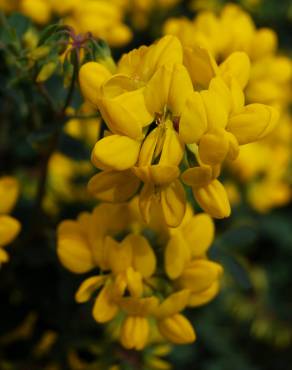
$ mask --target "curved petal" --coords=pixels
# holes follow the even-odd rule
[[[279,117],[279,112],[275,109],[269,106],[261,104],[251,104],[244,107],[244,110],[240,113],[231,117],[228,124],[227,129],[235,136],[238,141],[240,145],[246,144],[263,138],[274,129],[278,121]]]
[[[4,246],[11,243],[17,236],[19,233],[21,229],[21,225],[19,221],[12,217],[7,215],[0,215],[0,247]]]
[[[110,268],[115,275],[122,272],[126,272],[127,269],[132,266],[132,259],[133,255],[131,242],[130,244],[126,238],[120,243],[116,241],[111,237],[107,235],[106,240],[108,259]]]
[[[196,188],[204,186],[211,182],[212,178],[212,172],[213,174],[212,168],[211,166],[207,166],[203,165],[201,166],[195,167],[187,169],[181,176],[182,180],[185,184]]]
[[[72,234],[72,236],[65,236],[59,235],[57,243],[57,253],[59,258],[61,262],[66,268],[75,273],[83,273],[87,272],[96,267],[90,247],[85,238],[81,236],[76,235]]]
[[[196,293],[192,293],[189,298],[188,306],[191,307],[197,307],[205,304],[212,300],[218,293],[220,288],[220,283],[216,280],[209,288],[203,291]]]
[[[99,108],[103,117],[111,131],[116,134],[128,136],[133,139],[139,140],[143,138],[142,132],[142,128],[152,122],[153,118],[149,113],[146,108],[144,100],[143,89],[139,89],[134,91],[126,92],[114,98],[101,97]]]
[[[179,125],[179,134],[182,139],[184,143],[188,144],[193,143],[197,143],[208,127],[207,116],[205,106],[201,94],[197,92],[193,92],[187,99],[180,118]]]
[[[90,193],[98,199],[103,201],[112,202],[123,202],[127,200],[133,196],[137,191],[140,185],[140,180],[130,170],[122,171],[117,171],[107,170],[97,174],[91,178],[88,184],[88,189]]]
[[[231,210],[230,205],[226,191],[223,185],[217,180],[213,180],[210,184],[200,188],[193,188],[193,194],[196,200],[202,209],[213,217],[216,218],[222,218],[229,217]]]
[[[141,141],[134,140],[126,136],[114,135],[110,135],[103,138],[96,143],[92,152],[91,158],[94,165],[99,168],[106,169],[110,169],[114,170],[121,171],[128,169],[134,166],[138,159],[141,145]]]
[[[98,108],[99,103],[99,99],[101,95],[101,87],[104,82],[112,76],[108,69],[103,66],[102,64],[94,62],[88,62],[90,63],[83,64],[79,72],[79,80],[81,92],[85,99]]]
[[[185,191],[183,186],[179,180],[176,180],[161,190],[161,205],[163,214],[166,222],[169,227],[177,227],[182,221],[185,214],[186,208],[186,198]]]
[[[16,178],[9,176],[3,176],[1,177],[0,178],[0,214],[6,214],[11,212],[14,207],[18,197],[19,193],[19,184]]]
[[[199,155],[202,162],[207,165],[214,166],[222,163],[226,157],[229,149],[229,142],[224,130],[216,130],[215,132],[211,132],[206,134],[201,137],[199,144]]]
[[[203,259],[197,259],[192,261],[189,265],[184,271],[177,281],[178,285],[183,288],[189,289],[192,293],[196,293],[204,291],[210,287],[213,283],[219,279],[223,271],[221,265],[211,261]]]
[[[180,314],[176,314],[172,316],[158,321],[157,325],[159,331],[163,337],[173,343],[178,344],[184,344],[191,343],[195,341],[196,337],[194,330],[189,320],[185,319],[187,318]]]
[[[155,185],[166,185],[173,181],[174,180],[179,176],[179,169],[177,166],[165,165],[161,165],[160,164],[156,165],[139,167],[133,167],[133,171],[136,175],[138,177],[145,183],[152,183]]]
[[[197,258],[205,256],[206,252],[213,242],[215,231],[214,223],[212,219],[209,215],[203,213],[193,216],[192,219],[183,227],[183,234],[186,241],[190,249],[193,258]]]
[[[180,233],[175,233],[177,234],[172,235],[166,246],[164,256],[164,261],[165,269],[166,273],[170,279],[175,279],[179,277],[182,273],[185,267],[186,263],[190,261],[190,247],[186,242],[184,238]]]
[[[92,313],[95,320],[99,323],[104,323],[109,321],[113,319],[117,314],[119,310],[118,306],[117,305],[113,300],[112,293],[112,285],[105,285],[97,297],[94,304]]]
[[[79,303],[83,303],[88,301],[91,297],[94,292],[104,284],[108,276],[104,275],[99,275],[101,276],[93,276],[89,278],[82,282],[83,283],[79,286],[78,290],[75,295],[75,300]]]
[[[194,47],[190,48],[184,48],[184,64],[188,70],[190,74],[193,84],[198,87],[208,88],[210,81],[214,77],[218,74],[218,67],[214,59],[209,52],[205,49],[198,47]]]
[[[246,86],[250,77],[250,69],[251,67],[249,58],[247,54],[243,52],[233,52],[220,66],[220,71],[224,78],[224,75],[230,75],[236,79],[239,83],[241,88],[244,89]]]
[[[121,327],[120,338],[121,343],[126,349],[130,349],[141,350],[146,346],[148,340],[149,334],[149,324],[147,318],[143,317],[135,316],[129,316],[124,319]]]
[[[173,128],[167,127],[166,129],[164,141],[159,162],[159,165],[164,165],[179,166],[180,163],[182,159],[184,152],[184,146],[179,136],[175,130]]]
[[[215,130],[219,128],[225,128],[228,122],[228,117],[229,113],[227,107],[222,104],[221,98],[219,94],[213,90],[205,90],[200,93],[202,97],[204,104],[207,116],[208,128],[210,130]]]
[[[167,105],[171,112],[173,116],[180,116],[182,112],[185,105],[187,99],[189,95],[191,95],[193,91],[193,87],[192,82],[186,67],[180,64],[175,64],[172,70],[172,74],[169,88],[169,92],[168,96]]]
[[[140,235],[135,234],[131,234],[126,237],[126,241],[131,244],[132,248],[133,256],[133,266],[135,270],[139,271],[144,278],[148,278],[154,273],[156,266],[156,257],[152,248],[146,238]]]
[[[187,305],[189,300],[190,294],[190,290],[187,289],[183,289],[168,296],[158,307],[156,311],[155,316],[157,319],[161,319],[172,316],[177,313],[181,312]]]

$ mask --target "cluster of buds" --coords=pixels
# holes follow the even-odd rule
[[[89,190],[97,199],[110,202],[125,201],[139,192],[139,207],[145,221],[149,222],[151,208],[158,204],[169,227],[177,227],[183,219],[186,208],[186,198],[183,184],[191,187],[195,200],[205,212],[216,218],[222,218],[230,216],[230,204],[224,187],[218,180],[224,159],[235,160],[239,153],[240,146],[263,138],[274,128],[278,118],[277,110],[267,105],[257,103],[245,104],[244,89],[248,82],[250,73],[250,62],[248,56],[242,52],[233,53],[219,65],[207,50],[199,47],[185,48],[175,36],[166,36],[149,47],[143,46],[124,55],[119,62],[114,73],[101,63],[92,62],[82,65],[79,76],[81,90],[86,100],[90,102],[98,109],[108,128],[104,136],[96,144],[92,153],[92,162],[101,171],[89,181]],[[139,191],[141,182],[144,187]]]
[[[222,272],[222,266],[208,259],[206,253],[213,240],[214,234],[214,227],[211,217],[205,214],[194,215],[192,209],[188,207],[182,223],[178,228],[169,228],[165,223],[162,216],[157,209],[152,213],[150,223],[146,224],[141,217],[138,207],[138,200],[135,196],[131,202],[116,204],[101,203],[91,213],[81,213],[77,220],[66,220],[59,224],[57,250],[62,264],[71,271],[80,274],[94,270],[98,273],[86,279],[79,288],[76,294],[77,303],[87,302],[93,295],[95,299],[92,314],[97,323],[105,323],[112,321],[119,331],[120,342],[126,349],[142,350],[158,334],[172,343],[180,344],[193,342],[196,337],[194,329],[188,319],[181,313],[187,306],[194,307],[207,303],[218,293],[220,276]]]

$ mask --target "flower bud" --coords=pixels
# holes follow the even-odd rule
[[[36,81],[37,83],[41,83],[44,82],[50,78],[56,69],[57,67],[57,63],[55,62],[49,62],[42,67],[38,75],[37,76]]]
[[[193,328],[191,324],[187,318],[180,314],[176,314],[172,316],[158,321],[157,325],[160,333],[165,338],[173,343],[178,344],[185,344],[194,342],[196,338],[196,335]]]
[[[94,62],[85,63],[81,68],[79,72],[79,79],[81,91],[85,99],[87,100],[95,106],[99,105],[98,104],[100,93],[100,88],[104,81],[111,77],[111,74],[108,69],[99,63]]]
[[[224,218],[230,216],[231,210],[229,202],[226,191],[223,185],[217,180],[213,180],[210,184],[200,188],[193,188],[193,193],[196,200],[199,204],[202,209],[213,217],[216,218]]]

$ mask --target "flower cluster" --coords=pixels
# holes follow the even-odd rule
[[[257,29],[250,15],[234,4],[229,4],[224,7],[219,15],[209,11],[201,12],[192,22],[186,18],[169,19],[164,26],[165,33],[176,35],[185,47],[190,48],[201,46],[208,48],[217,61],[230,57],[235,52],[246,52],[251,60],[251,71],[250,78],[245,88],[246,101],[267,104],[277,107],[282,115],[276,128],[267,138],[251,146],[247,146],[240,152],[237,161],[227,163],[232,174],[236,174],[236,179],[245,184],[247,200],[255,209],[261,212],[266,211],[275,206],[279,206],[288,202],[291,198],[290,184],[288,179],[289,163],[291,155],[291,120],[288,108],[291,101],[292,63],[288,57],[279,54],[277,35],[272,29],[266,28]]]
[[[237,52],[232,54],[218,66],[215,60],[207,50],[199,47],[183,48],[179,40],[173,36],[166,36],[149,47],[143,46],[124,55],[119,62],[114,73],[110,71],[101,63],[92,62],[82,65],[79,77],[81,89],[86,100],[92,103],[100,112],[109,130],[96,144],[92,153],[92,163],[102,171],[92,178],[89,184],[89,190],[99,199],[105,201],[125,201],[137,192],[142,181],[143,185],[139,199],[140,210],[144,218],[148,222],[151,207],[158,202],[168,226],[177,227],[184,217],[186,201],[183,183],[191,187],[195,198],[203,210],[216,218],[228,217],[230,213],[230,205],[224,188],[217,178],[220,174],[221,167],[225,159],[235,159],[240,151],[238,146],[264,138],[274,127],[278,118],[278,113],[274,108],[261,104],[246,104],[243,90],[249,79],[250,63],[246,54]]]
[[[21,226],[18,220],[13,217],[9,215],[14,207],[18,197],[19,191],[19,185],[17,181],[14,177],[2,176],[0,179],[0,264],[8,261],[9,257],[7,253],[3,248],[14,240],[20,232]]]
[[[119,204],[110,204],[102,203],[95,208],[92,213],[81,213],[76,221],[66,220],[59,225],[57,247],[58,255],[63,265],[71,271],[80,274],[95,270],[97,274],[86,279],[79,288],[76,294],[76,300],[81,303],[88,301],[94,294],[93,317],[97,322],[104,323],[114,320],[119,327],[120,342],[126,348],[139,350],[145,347],[157,330],[163,338],[178,344],[189,343],[195,340],[195,332],[189,321],[181,312],[186,306],[195,307],[206,303],[217,294],[222,267],[218,264],[209,260],[206,254],[214,236],[214,226],[211,218],[205,214],[194,215],[189,206],[182,223],[178,228],[168,228],[157,210],[153,213],[149,224],[145,224],[141,218],[138,208],[138,199],[134,198],[131,202]]]
[[[201,12],[192,22],[186,18],[170,19],[165,23],[164,30],[165,34],[172,34],[177,36],[185,47],[205,47],[209,50],[216,60],[221,60],[230,56],[231,52],[242,51],[249,55],[251,62],[251,74],[245,91],[248,102],[254,102],[268,104],[272,104],[280,107],[287,104],[290,100],[291,94],[292,65],[291,60],[287,57],[277,54],[278,41],[276,33],[272,29],[266,28],[257,29],[251,16],[235,4],[229,4],[224,7],[219,15],[209,11]]]

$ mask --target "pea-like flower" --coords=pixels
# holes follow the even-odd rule
[[[94,297],[92,315],[97,322],[104,324],[111,321],[119,331],[119,339],[124,348],[141,350],[150,342],[152,337],[157,330],[163,338],[177,344],[193,342],[196,337],[194,329],[182,312],[188,306],[198,306],[206,303],[218,293],[220,276],[222,272],[221,266],[208,260],[207,250],[213,240],[214,228],[211,218],[205,214],[194,216],[190,206],[188,206],[182,225],[178,228],[168,228],[158,207],[152,214],[148,224],[144,223],[138,208],[138,199],[134,198],[130,203],[111,204],[102,203],[95,208],[92,213],[81,213],[76,221],[66,220],[59,224],[57,250],[59,259],[66,268],[75,273],[81,274],[93,271],[94,273],[81,284],[76,294],[76,302],[83,303]]]
[[[134,195],[138,190],[141,182],[143,183],[140,193],[140,209],[146,223],[153,207],[158,204],[162,210],[166,223],[172,227],[177,227],[184,217],[186,200],[183,183],[192,187],[194,197],[204,211],[217,218],[229,217],[230,211],[229,201],[224,187],[218,180],[224,159],[234,160],[238,155],[239,146],[262,138],[274,128],[278,115],[272,107],[260,104],[245,105],[244,89],[248,81],[250,73],[250,60],[244,52],[234,53],[218,66],[215,60],[207,50],[196,47],[183,49],[177,38],[173,36],[166,36],[149,47],[142,47],[123,56],[114,74],[102,64],[93,62],[83,65],[80,71],[80,84],[84,97],[99,110],[110,131],[96,143],[92,153],[92,163],[102,171],[90,180],[89,189],[97,198],[106,201],[123,201]]]

